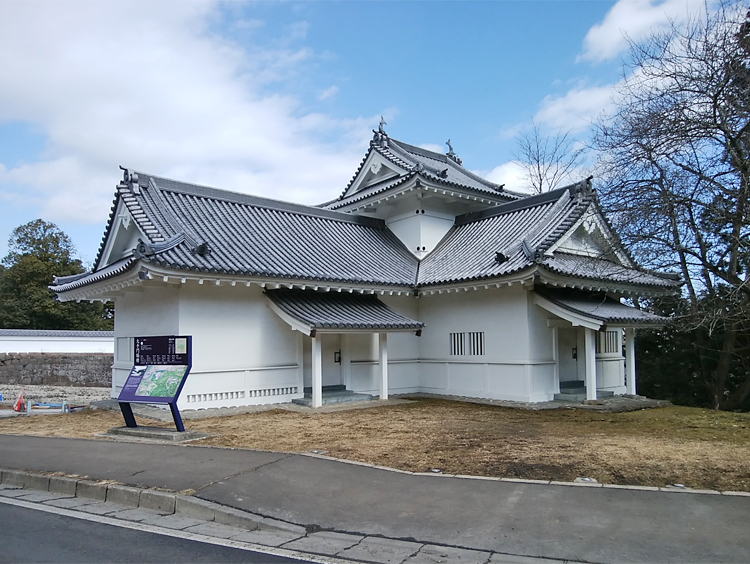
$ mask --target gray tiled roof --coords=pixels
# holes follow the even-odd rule
[[[675,287],[680,284],[675,277],[661,275],[626,267],[609,260],[591,257],[586,257],[565,253],[558,251],[551,257],[545,259],[542,266],[553,272],[571,277],[650,286],[665,287]]]
[[[86,273],[82,276],[60,277],[55,277],[54,283],[50,288],[57,292],[64,292],[68,291],[91,284],[109,279],[124,273],[130,270],[137,264],[137,260],[131,256],[115,262],[91,273]]]
[[[534,197],[498,206],[485,211],[457,218],[456,224],[433,252],[423,259],[419,271],[419,285],[429,285],[492,278],[512,274],[533,266],[535,262],[524,251],[522,243],[525,239],[531,248],[545,250],[580,218],[592,201],[590,197],[578,197],[571,186]],[[500,251],[507,259],[498,263],[495,255]]]
[[[418,286],[425,286],[497,278],[537,267],[559,274],[598,280],[671,289],[677,285],[675,280],[642,271],[606,260],[556,252],[551,257],[546,253],[583,215],[595,201],[595,195],[586,182],[573,185],[485,210],[457,217],[455,225],[434,251],[421,261],[418,277]],[[504,256],[499,260],[497,253]]]
[[[416,288],[498,278],[535,269],[564,276],[602,281],[602,288],[613,282],[661,291],[677,287],[676,281],[604,260],[548,251],[595,203],[595,195],[588,183],[580,183],[540,195],[509,202],[481,211],[460,216],[435,250],[419,261],[381,220],[198,186],[140,173],[133,187],[125,183],[119,185],[117,199],[125,205],[148,240],[131,255],[86,275],[56,279],[52,289],[59,294],[126,273],[141,261],[169,269],[222,275],[330,283]],[[116,219],[112,216],[106,232],[111,234]]]
[[[389,139],[388,148],[376,147],[376,150],[388,158],[395,158],[414,165],[420,163],[425,167],[425,174],[438,181],[443,180],[447,182],[488,192],[496,195],[505,191],[501,186],[472,173],[446,155],[424,149],[393,139]],[[447,178],[443,179],[432,171],[447,171]],[[519,195],[507,194],[509,199],[515,199]]]
[[[201,272],[278,278],[400,286],[412,286],[415,280],[418,261],[386,227],[384,221],[183,183],[139,173],[140,194],[133,194],[125,184],[119,188],[119,194],[140,227],[148,231],[149,243],[163,243],[182,233],[187,235],[186,240],[166,250],[143,253],[142,260],[164,267]],[[195,252],[196,243],[207,243],[210,252],[204,255]]]
[[[114,338],[114,331],[93,331],[71,330],[42,330],[20,329],[0,329],[0,337],[52,337],[59,338],[63,337],[72,338]]]
[[[317,292],[309,290],[281,290],[267,290],[266,295],[276,306],[288,315],[314,329],[411,330],[420,330],[425,324],[400,314],[391,309],[374,295],[369,295],[333,292]]]
[[[611,324],[621,323],[626,324],[661,326],[668,322],[668,318],[662,317],[621,303],[600,293],[584,292],[568,289],[535,288],[535,292],[544,298],[557,305],[570,311]]]
[[[338,200],[326,203],[325,207],[333,210],[393,188],[418,175],[440,185],[467,190],[510,201],[523,197],[523,195],[505,190],[499,185],[483,178],[464,168],[446,155],[417,147],[391,138],[387,138],[387,146],[382,146],[376,141],[371,142],[370,148],[361,163],[357,171]],[[405,171],[396,178],[391,178],[344,197],[362,169],[368,157],[373,151]],[[440,175],[444,172],[445,176]]]

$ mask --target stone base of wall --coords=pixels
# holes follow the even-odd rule
[[[67,386],[82,386],[105,387],[111,386],[113,355],[104,353],[0,353],[0,384]]]

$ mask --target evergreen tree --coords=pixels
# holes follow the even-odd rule
[[[111,304],[93,303],[59,303],[48,287],[53,281],[54,276],[67,276],[81,273],[85,270],[80,260],[75,257],[75,250],[70,238],[54,224],[38,219],[14,229],[9,240],[9,251],[0,264],[0,327],[20,329],[95,330],[111,330],[113,326],[113,309]]]

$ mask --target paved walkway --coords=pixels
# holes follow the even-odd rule
[[[149,488],[162,488],[305,528],[307,538],[319,532],[345,534],[369,542],[402,541],[409,550],[425,545],[438,547],[447,555],[419,561],[486,562],[485,552],[498,562],[514,562],[510,555],[590,562],[750,562],[750,539],[747,518],[750,513],[750,496],[641,489],[554,484],[413,474],[330,460],[325,457],[203,447],[12,436],[0,436],[0,467],[75,475]],[[450,548],[481,552],[480,558],[447,557]],[[343,550],[337,553],[344,557],[376,562],[384,561]],[[402,556],[394,556],[386,561],[401,563],[421,552],[421,548]]]

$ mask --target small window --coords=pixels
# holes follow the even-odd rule
[[[620,334],[620,330],[607,330],[609,331],[599,332],[596,342],[596,352],[600,354],[621,354],[622,348]]]
[[[484,337],[484,332],[463,332],[459,333],[450,333],[450,356],[480,356],[485,354]]]

